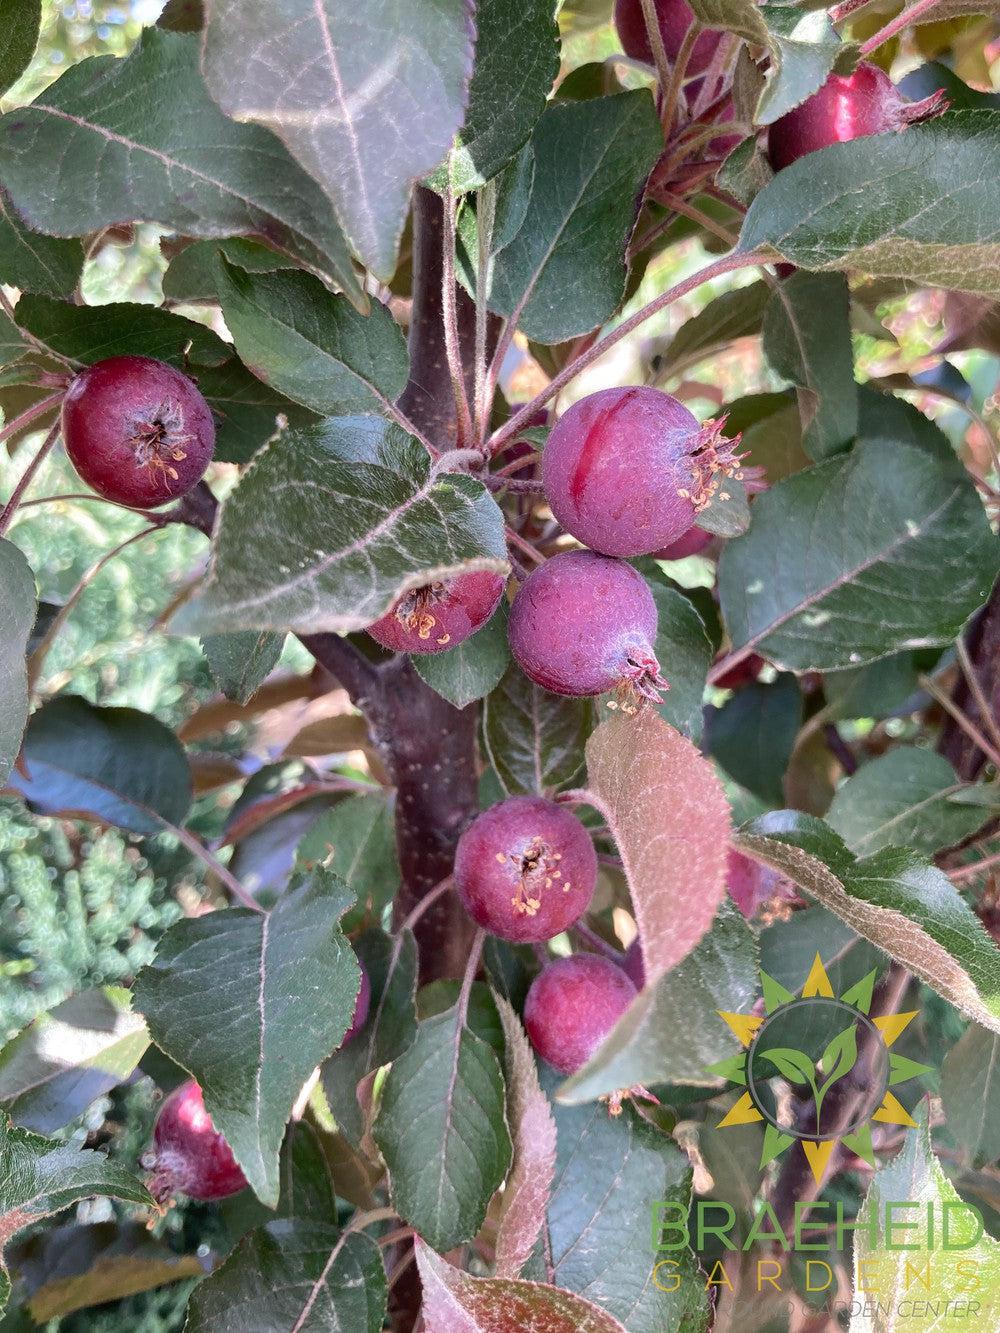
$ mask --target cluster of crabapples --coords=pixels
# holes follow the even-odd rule
[[[651,387],[627,387],[594,392],[565,411],[548,438],[541,463],[545,497],[556,521],[580,546],[554,554],[524,580],[512,602],[509,620],[510,649],[521,670],[541,688],[563,695],[594,696],[615,690],[626,709],[667,687],[654,651],[658,613],[647,583],[627,561],[642,555],[675,560],[702,550],[712,538],[696,521],[731,477],[742,478],[738,441],[724,438],[721,421],[702,424],[675,398]],[[213,456],[215,430],[211,410],[193,382],[174,368],[145,356],[117,356],[88,367],[73,380],[63,401],[62,433],[68,455],[84,481],[106,499],[135,508],[151,509],[180,498],[199,482]],[[507,941],[542,943],[571,928],[588,909],[597,880],[597,857],[587,829],[565,805],[537,797],[514,797],[489,808],[472,822],[458,842],[454,871],[456,889],[468,914],[484,929]],[[525,1030],[538,1054],[563,1073],[574,1073],[593,1055],[644,984],[642,959],[637,942],[618,963],[592,953],[560,958],[545,966],[529,989],[524,1009]],[[910,105],[881,70],[863,61],[849,76],[831,75],[818,92],[769,127],[767,150],[774,171],[833,143],[900,129],[941,110],[941,95]],[[157,1199],[181,1192],[200,1200],[221,1200],[247,1183],[225,1139],[213,1126],[197,1082],[188,1080],[166,1097],[155,1123],[153,1148],[145,1160]],[[505,580],[495,572],[473,572],[410,591],[367,632],[390,652],[439,653],[465,641],[491,618],[505,592]],[[623,48],[634,59],[655,65],[640,0],[617,0],[614,16]],[[748,916],[777,888],[758,868],[733,855],[729,892]],[[694,15],[684,0],[655,0],[661,40],[667,61],[675,61]],[[707,73],[723,35],[706,30],[695,41],[686,67],[691,80]],[[362,966],[360,991],[345,1042],[355,1037],[367,1018],[371,988]]]

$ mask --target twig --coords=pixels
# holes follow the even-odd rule
[[[580,919],[570,929],[570,933],[574,935],[590,948],[612,961],[620,965],[624,956],[622,951],[616,948],[598,934]]]
[[[0,442],[4,441],[24,428],[43,415],[53,406],[60,402],[63,397],[62,393],[57,393],[37,402],[13,419],[5,423],[0,432]]]
[[[940,0],[915,0],[915,2],[863,43],[860,48],[861,55],[867,55],[915,22],[919,17],[933,8]]]
[[[956,650],[960,666],[978,707],[982,721],[988,731],[998,753],[1000,753],[1000,730],[992,709],[987,700],[963,639],[960,634],[956,641]]]
[[[456,199],[453,186],[453,157],[449,156],[448,168],[449,180],[444,202],[444,224],[442,232],[442,303],[445,346],[458,416],[457,427],[457,439],[459,446],[474,442],[474,433],[460,346],[456,296],[455,259],[457,238],[456,227]]]
[[[260,913],[264,910],[227,867],[192,834],[187,829],[163,820],[164,829],[175,836],[187,850],[204,863],[236,899],[244,906]]]
[[[724,274],[765,262],[761,254],[754,252],[748,254],[731,253],[720,258],[667,290],[603,337],[586,352],[572,361],[533,399],[523,407],[490,438],[490,454],[495,454],[500,447],[520,431],[540,408],[559,393],[573,379],[650,318],[699,286]]]
[[[0,515],[0,537],[6,533],[23,496],[37,472],[51,451],[60,433],[61,424],[58,420],[52,426],[33,458],[24,471],[16,485],[10,499]]]
[[[858,771],[858,761],[850,747],[842,737],[835,723],[829,722],[823,726],[823,735],[829,749],[840,765],[846,775],[851,776]]]
[[[952,882],[960,882],[973,877],[985,871],[1000,862],[1000,851],[976,862],[958,867],[954,870],[947,872]]]
[[[545,563],[545,558],[536,549],[511,527],[507,524],[506,531],[507,542],[515,546],[537,564],[540,565]]]
[[[1000,773],[1000,752],[990,743],[976,726],[932,679],[925,675],[919,675],[918,682],[941,706],[990,761]]]

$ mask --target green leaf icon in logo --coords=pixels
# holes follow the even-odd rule
[[[812,1091],[816,1112],[816,1133],[820,1132],[820,1118],[823,1101],[831,1087],[850,1072],[857,1060],[857,1045],[856,1024],[852,1024],[832,1039],[824,1051],[817,1067],[810,1056],[793,1048],[776,1048],[760,1053],[761,1057],[771,1062],[788,1081],[797,1084],[806,1083]],[[818,1067],[826,1074],[821,1084],[818,1080]]]

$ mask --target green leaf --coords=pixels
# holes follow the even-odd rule
[[[662,670],[670,686],[657,710],[664,721],[695,741],[700,740],[703,722],[702,702],[708,670],[713,656],[713,649],[700,616],[691,601],[677,589],[664,583],[661,578],[650,580],[650,591],[657,606],[658,624],[655,651]]]
[[[341,877],[356,896],[358,906],[348,914],[348,926],[354,916],[369,913],[377,919],[386,905],[391,901],[400,883],[400,873],[395,844],[394,801],[378,791],[342,799],[318,818],[298,846],[296,855],[299,865],[322,863]]]
[[[12,774],[11,781],[34,809],[51,814],[76,814],[114,825],[141,836],[161,833],[164,823],[183,825],[191,803],[192,781],[186,757],[173,732],[155,718],[130,708],[98,708],[74,694],[52,698],[32,715],[24,739],[24,758],[28,775]]]
[[[559,343],[601,325],[616,311],[624,295],[626,279],[625,249],[635,221],[638,195],[662,149],[662,135],[648,91],[639,91],[548,107],[532,138],[536,166],[526,217],[518,233],[496,259],[490,307],[505,316],[523,305],[519,327],[528,337],[543,343]]]
[[[1000,563],[1000,546],[990,528],[976,490],[960,462],[952,455],[898,443],[890,453],[865,440],[846,457],[834,458],[786,478],[756,500],[753,525],[746,535],[729,543],[720,560],[719,587],[723,615],[735,648],[752,647],[781,667],[797,671],[854,666],[907,648],[949,643],[988,594]]]
[[[626,1333],[625,1326],[597,1306],[579,1296],[542,1283],[498,1278],[476,1278],[454,1267],[438,1255],[417,1236],[415,1246],[423,1293],[423,1311],[430,1328],[465,1333],[488,1333],[499,1328],[517,1329],[518,1333]]]
[[[752,45],[769,45],[769,32],[758,7],[753,0],[693,0],[691,7],[696,17],[704,26],[731,32],[743,37]]]
[[[465,1027],[457,1006],[420,1024],[415,1041],[393,1064],[385,1081],[374,1136],[389,1171],[393,1207],[432,1247],[443,1252],[473,1237],[482,1225],[490,1199],[507,1174],[512,1151],[504,1107],[504,1082],[497,1056],[490,1046]]]
[[[5,1114],[0,1113],[0,1312],[5,1306],[11,1284],[2,1259],[2,1250],[15,1234],[46,1216],[59,1212],[82,1200],[98,1195],[110,1196],[143,1206],[154,1207],[153,1200],[145,1188],[134,1175],[96,1151],[79,1149],[75,1144],[58,1144],[12,1125]]]
[[[771,299],[770,287],[761,280],[748,285],[724,292],[710,301],[700,312],[683,323],[670,342],[660,360],[662,371],[677,375],[682,370],[716,354],[738,338],[747,337],[760,332],[765,309]]]
[[[802,442],[808,455],[819,461],[845,448],[858,433],[858,392],[854,372],[847,280],[840,275],[798,271],[777,284],[764,315],[762,348],[768,364],[779,375],[797,386],[803,427]]]
[[[200,32],[204,20],[203,7],[203,0],[168,0],[157,20],[158,27],[177,32]]]
[[[761,249],[807,269],[855,270],[877,277],[909,278],[920,284],[994,295],[1000,294],[1000,253],[994,224],[1000,208],[1000,111],[953,111],[922,124],[909,126],[905,134],[885,134],[834,145],[797,161],[777,175],[755,198],[744,221],[738,249],[746,254]]]
[[[232,356],[232,348],[205,325],[155,306],[132,303],[112,303],[96,306],[79,305],[34,294],[26,294],[17,302],[16,313],[18,325],[63,356],[88,365],[109,357],[123,355],[142,355],[165,361],[186,372],[192,362],[195,367],[220,365]]]
[[[884,1292],[906,1292],[906,1281],[920,1261],[910,1247],[918,1247],[926,1256],[939,1238],[930,1239],[926,1220],[932,1215],[938,1223],[948,1206],[951,1243],[960,1254],[964,1274],[974,1274],[977,1295],[983,1302],[983,1309],[993,1308],[1000,1288],[1000,1243],[980,1231],[975,1241],[977,1223],[944,1173],[932,1150],[926,1103],[921,1103],[915,1114],[917,1127],[907,1132],[902,1148],[893,1160],[874,1174],[858,1216],[854,1242],[854,1279],[858,1283],[859,1273],[878,1274],[878,1287]],[[885,1236],[880,1222],[893,1214],[890,1205],[905,1201],[915,1206],[902,1212],[909,1222],[922,1219],[904,1241],[905,1248],[872,1242]],[[899,1303],[881,1298],[884,1313],[879,1311],[866,1325],[873,1333],[902,1333],[907,1324],[914,1326],[913,1317],[899,1314]],[[928,1329],[941,1320],[930,1314],[920,1321]],[[861,1285],[873,1286],[861,1278]],[[929,1305],[937,1304],[931,1295]],[[909,1310],[904,1300],[902,1310]]]
[[[0,784],[6,782],[19,752],[27,720],[29,703],[26,664],[26,650],[36,616],[37,598],[34,575],[21,551],[7,540],[0,540]]]
[[[286,638],[280,633],[244,631],[232,634],[208,635],[202,640],[202,647],[214,680],[225,697],[244,706],[254,696],[280,658]]]
[[[501,605],[491,619],[466,641],[452,649],[436,654],[416,654],[411,658],[418,675],[439,694],[455,707],[460,709],[486,696],[497,687],[510,663],[507,630],[506,603]]]
[[[0,173],[13,202],[29,225],[55,236],[79,236],[118,223],[140,220],[156,222],[190,236],[265,235],[271,244],[363,300],[333,208],[320,189],[266,129],[233,123],[210,98],[198,68],[199,39],[147,27],[128,58],[94,57],[72,66],[28,107],[15,109],[0,120]],[[238,62],[241,79],[248,75],[244,58]],[[38,172],[38,162],[49,163],[48,172]]]
[[[752,1005],[759,986],[755,939],[740,913],[730,904],[723,904],[708,934],[688,957],[652,986],[643,990],[591,1059],[557,1090],[560,1102],[579,1104],[637,1084],[674,1083],[713,1086],[719,1081],[709,1068],[736,1053],[733,1035],[716,1011],[740,1012]],[[676,1022],[678,1013],[685,1015],[683,1023]]]
[[[209,302],[217,300],[219,271],[218,258],[220,254],[237,267],[249,273],[266,272],[294,268],[294,264],[287,257],[257,241],[243,238],[195,241],[188,245],[171,259],[162,278],[162,287],[165,299],[180,302]]]
[[[858,860],[838,835],[818,818],[786,810],[765,815],[740,829],[734,846],[786,876],[884,952],[910,969],[966,1016],[995,1032],[1000,1032],[1000,951],[946,875],[911,851],[889,846]]]
[[[508,572],[502,513],[483,485],[470,477],[451,474],[432,475],[427,454],[415,447],[406,452],[406,468],[392,471],[376,464],[340,461],[335,452],[365,432],[350,418],[341,418],[312,429],[285,433],[263,448],[222,507],[216,529],[213,563],[200,597],[183,608],[173,624],[182,633],[260,629],[345,632],[365,627],[384,613],[404,592],[429,582],[478,569]]]
[[[1000,1037],[973,1023],[945,1058],[941,1072],[941,1092],[948,1132],[974,1166],[987,1166],[1000,1158]]]
[[[369,977],[371,994],[368,1017],[360,1032],[325,1061],[321,1073],[324,1090],[340,1131],[356,1147],[361,1141],[366,1127],[356,1095],[358,1085],[368,1074],[393,1061],[411,1046],[417,1032],[415,1000],[417,957],[415,939],[409,931],[391,938],[380,930],[369,930],[354,943],[355,951]]]
[[[770,43],[777,55],[772,73],[760,96],[754,118],[754,124],[768,125],[800,104],[820,88],[834,69],[846,74],[844,62],[856,49],[842,43],[827,14],[821,9],[802,14],[797,7],[772,4],[759,7],[770,33]]]
[[[0,281],[24,291],[37,292],[53,297],[69,296],[73,293],[82,273],[84,254],[82,243],[73,239],[60,239],[44,236],[27,228],[0,190]],[[0,11],[4,3],[0,0]]]
[[[257,121],[273,131],[331,199],[355,253],[378,278],[392,277],[412,183],[429,173],[443,159],[464,119],[472,73],[475,30],[467,0],[436,0],[435,4],[401,7],[396,0],[372,0],[349,11],[329,0],[304,7],[296,0],[213,0],[208,13],[203,59],[205,78],[217,103],[236,121]]]
[[[22,336],[14,323],[4,314],[0,313],[0,366],[8,366],[17,361],[26,351],[30,350],[30,345]],[[12,414],[4,404],[4,416],[6,421],[10,421]]]
[[[298,270],[252,273],[229,263],[223,255],[219,261],[217,284],[222,311],[242,360],[258,378],[295,401],[325,416],[387,412],[408,382],[409,364],[404,335],[384,304],[373,300],[368,316],[359,314],[345,297],[334,295],[314,276]]]
[[[553,0],[478,0],[476,7],[476,35],[475,60],[464,122],[456,137],[451,166],[453,186],[458,191],[475,190],[494,177],[521,148],[544,109],[547,95],[559,70],[559,37]],[[448,166],[436,170],[430,182],[440,190],[448,185]]]
[[[350,1023],[360,983],[359,967],[338,923],[353,897],[337,876],[318,868],[310,877],[299,876],[267,914],[236,907],[176,923],[161,939],[155,960],[138,974],[134,985],[135,1006],[145,1017],[155,1044],[200,1082],[213,1124],[225,1136],[254,1191],[264,1203],[274,1207],[279,1197],[279,1150],[293,1105],[310,1073],[339,1045]]]
[[[142,1016],[131,1013],[131,995],[123,988],[108,986],[76,994],[37,1018],[0,1051],[0,1099],[16,1124],[45,1135],[64,1127],[83,1112],[97,1098],[127,1079],[133,1072],[150,1042]]]
[[[858,1059],[857,1040],[857,1023],[846,1028],[829,1042],[824,1051],[820,1060],[825,1076],[820,1088],[821,1097],[836,1082],[847,1075],[854,1067]]]
[[[0,94],[5,93],[17,82],[32,60],[39,35],[42,15],[41,0],[0,0]]]
[[[214,457],[218,462],[248,463],[255,452],[278,431],[280,417],[291,426],[300,427],[315,423],[317,419],[314,414],[270,388],[250,372],[237,357],[233,356],[219,366],[193,368],[193,375],[199,389],[212,409],[216,425],[216,440]]]
[[[865,764],[837,790],[826,819],[856,854],[868,853],[889,845],[904,846],[927,856],[962,840],[979,829],[989,816],[986,809],[952,803],[949,798],[967,788],[959,781],[949,761],[934,751],[922,747],[901,746]]]
[[[611,830],[623,864],[640,938],[647,985],[651,985],[688,955],[706,933],[726,892],[727,850],[730,828],[729,804],[712,766],[695,747],[651,710],[634,718],[620,712],[600,724],[586,744],[588,787]]]
[[[484,708],[483,732],[489,759],[507,795],[550,793],[571,784],[583,767],[583,746],[592,725],[592,706],[589,700],[569,698],[552,694],[533,684],[516,667],[511,666],[495,689],[487,697]]]
[[[245,1237],[218,1270],[198,1285],[191,1299],[185,1326],[187,1333],[255,1333],[262,1329],[294,1329],[303,1333],[379,1333],[383,1326],[387,1302],[387,1284],[379,1246],[368,1235],[338,1231],[331,1224],[297,1219],[274,1221]]]
[[[555,1106],[557,1153],[553,1190],[546,1216],[546,1246],[554,1285],[586,1297],[623,1322],[631,1333],[675,1333],[706,1312],[707,1297],[691,1251],[678,1252],[680,1287],[669,1293],[651,1281],[650,1225],[656,1203],[674,1202],[686,1209],[691,1197],[691,1168],[686,1156],[669,1137],[650,1126],[628,1106],[619,1117],[610,1117],[606,1106],[599,1103],[586,1106]],[[560,1076],[546,1066],[541,1071],[541,1086],[551,1094]]]
[[[732,778],[769,805],[780,806],[784,803],[783,781],[798,736],[803,706],[802,695],[796,677],[783,672],[770,684],[754,682],[739,688],[712,716],[709,727],[709,751]]]

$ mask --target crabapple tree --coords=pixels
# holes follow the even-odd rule
[[[0,1018],[0,1291],[18,1328],[107,1314],[113,1328],[461,1333],[647,1333],[816,1329],[835,1301],[787,1265],[780,1291],[752,1280],[758,1251],[708,1241],[672,1253],[671,1282],[656,1281],[649,1217],[707,1199],[727,1209],[742,1238],[762,1211],[786,1228],[815,1201],[871,1217],[888,1197],[983,1205],[981,1298],[996,1309],[1000,1098],[1000,848],[1000,337],[1000,42],[990,0],[790,5],[713,0],[170,0],[160,13],[0,0],[0,443],[0,761],[5,807],[51,833],[55,849],[39,889],[17,844],[0,843],[0,976],[34,1021]],[[71,646],[110,562],[148,615],[125,644],[144,667],[152,644],[183,646],[187,676],[144,670],[135,689]],[[36,1003],[29,929],[107,931],[113,905],[118,973],[84,959],[50,1004]],[[102,902],[85,869],[95,827],[116,832],[130,866],[156,870],[164,911]],[[803,994],[859,1008],[853,1028],[821,1037],[800,1012],[766,1076],[751,1081],[747,1052],[762,1021]],[[100,529],[95,514],[123,525],[67,597],[53,591],[68,543]],[[882,1112],[862,1130],[857,1109],[877,1081],[880,1033],[893,1048]],[[841,1306],[852,1291],[852,1252],[823,1249]],[[139,543],[165,553],[155,579],[127,579]],[[70,43],[96,8],[103,19],[81,59]],[[824,1143],[808,1116],[822,1069]],[[854,1259],[879,1250],[859,1226]]]

